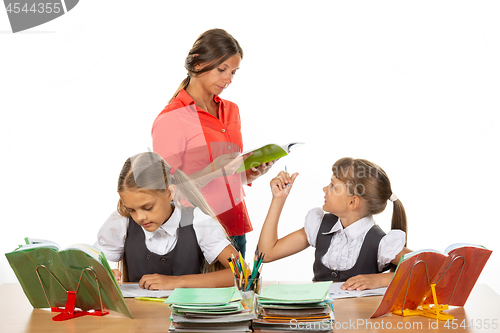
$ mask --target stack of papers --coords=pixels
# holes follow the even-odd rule
[[[176,288],[169,297],[166,302],[171,304],[171,318],[172,324],[168,332],[224,332],[228,333],[251,332],[251,320],[257,316],[242,302],[241,294],[235,286],[228,288]]]
[[[333,332],[334,317],[333,306],[333,300],[330,298],[328,290],[332,282],[322,282],[303,284],[272,285],[266,288],[258,298],[258,318],[253,320],[252,326],[255,332],[274,332],[279,331],[284,332],[291,331],[326,332]]]

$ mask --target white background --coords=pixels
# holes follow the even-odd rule
[[[220,96],[240,106],[245,150],[270,142],[281,144],[300,140],[307,144],[279,161],[274,168],[245,191],[254,231],[248,234],[248,256],[253,252],[271,197],[269,182],[286,164],[289,171],[300,173],[283,212],[279,231],[282,236],[301,227],[308,209],[323,205],[323,188],[330,180],[332,163],[343,156],[365,158],[382,166],[389,175],[394,191],[405,205],[409,222],[408,247],[414,250],[430,248],[442,251],[450,244],[461,242],[481,244],[494,251],[479,280],[498,291],[499,264],[497,227],[500,183],[498,173],[500,62],[500,3],[493,1],[383,1],[352,1],[339,3],[330,1],[236,1],[218,2],[196,1],[82,1],[71,11],[52,22],[12,35],[6,12],[0,9],[0,70],[1,214],[0,253],[11,252],[27,236],[53,240],[64,246],[79,243],[94,243],[97,231],[117,204],[116,181],[125,158],[151,148],[150,126],[187,73],[183,67],[185,56],[199,34],[210,28],[224,28],[240,42],[245,56],[231,86]],[[306,281],[312,278],[313,248],[264,267],[263,279]],[[4,256],[0,258],[0,283],[17,281]],[[391,204],[383,214],[374,217],[385,231],[390,229]]]

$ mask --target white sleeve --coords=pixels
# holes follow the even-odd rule
[[[386,266],[401,252],[405,245],[406,239],[406,235],[404,231],[396,229],[393,229],[386,234],[381,240],[379,244],[378,255],[378,265],[380,271]]]
[[[313,208],[306,214],[304,228],[309,244],[313,247],[317,246],[316,245],[316,241],[320,226],[324,215],[324,211],[320,208]]]
[[[124,252],[124,244],[127,233],[128,223],[128,218],[122,216],[115,210],[108,218],[100,229],[97,236],[97,242],[93,245],[103,252],[108,261],[117,262],[122,259]]]
[[[215,261],[223,249],[230,245],[230,242],[227,238],[221,225],[211,217],[203,213],[199,208],[195,208],[194,211],[193,228],[195,232],[197,239],[199,245],[208,263],[211,264]]]

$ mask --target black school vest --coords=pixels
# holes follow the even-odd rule
[[[314,275],[313,281],[335,281],[333,282],[345,281],[351,277],[361,274],[369,274],[380,273],[377,262],[378,249],[380,241],[386,234],[376,224],[369,230],[365,237],[357,260],[355,264],[351,269],[343,271],[328,269],[321,261],[322,257],[326,254],[330,245],[334,233],[324,235],[323,233],[329,232],[335,224],[339,222],[338,216],[326,213],[324,216],[319,229],[316,241],[315,260],[313,267]],[[381,271],[388,270],[391,266],[389,265]]]
[[[124,256],[125,258],[130,282],[138,282],[143,275],[156,273],[166,275],[174,275],[174,276],[200,273],[204,262],[204,256],[199,246],[193,226],[193,207],[189,208],[183,208],[181,211],[181,218],[178,230],[178,237],[176,245],[173,250],[164,255],[158,255],[148,250],[145,243],[145,235],[143,230],[131,217],[129,220],[124,250]]]

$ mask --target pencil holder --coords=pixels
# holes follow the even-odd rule
[[[242,299],[245,304],[251,311],[255,311],[256,307],[256,299],[255,294],[260,294],[262,283],[262,276],[257,278],[253,279],[247,281],[247,284],[241,282],[241,279],[234,278],[236,288],[240,291]]]
[[[238,278],[234,277],[234,279],[235,287],[242,292],[247,292],[252,291],[258,294],[260,293],[262,284],[262,277],[260,276],[256,278],[250,278],[247,280],[240,278]]]

